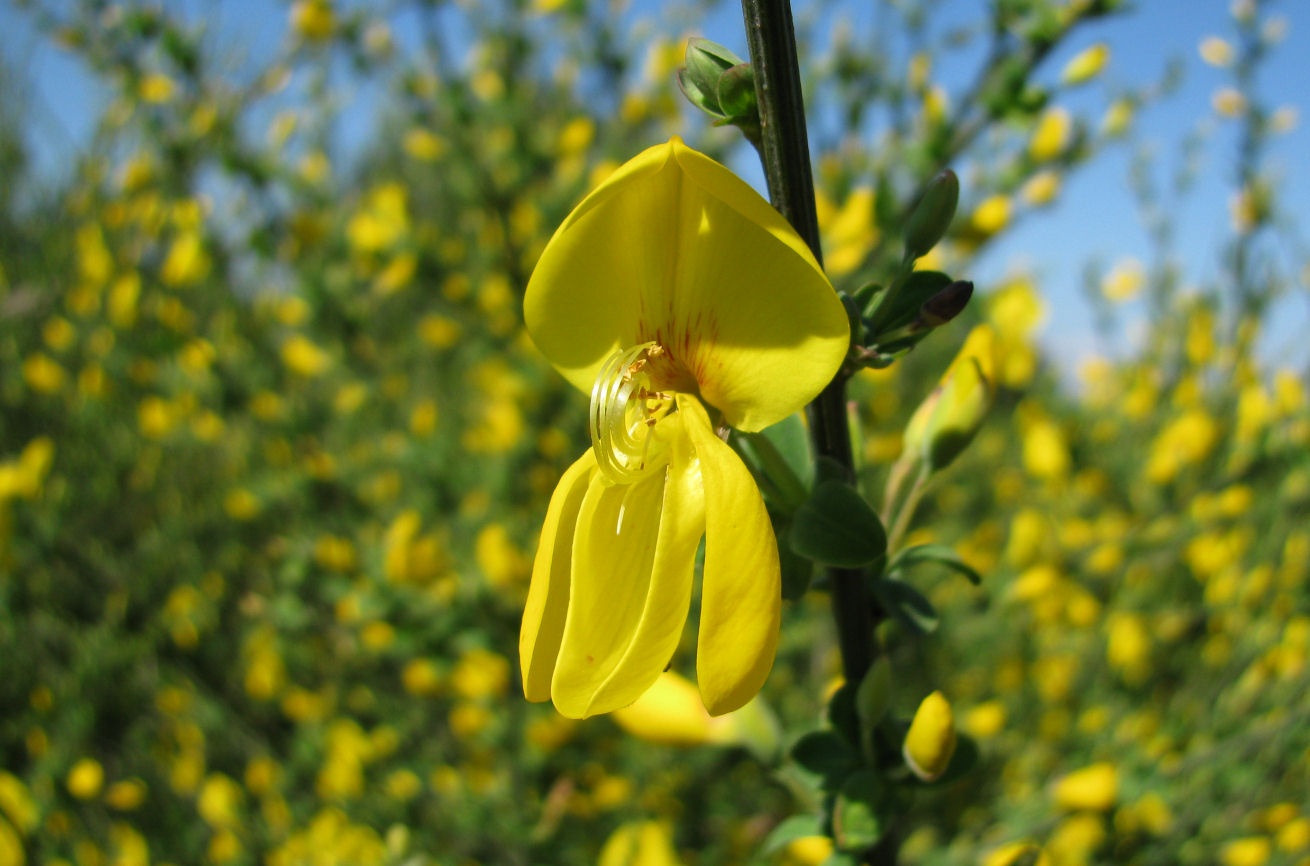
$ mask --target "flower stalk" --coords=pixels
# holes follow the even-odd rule
[[[760,152],[772,205],[789,221],[822,265],[818,223],[799,70],[789,0],[741,0],[753,71],[762,133]],[[858,569],[831,569],[830,574],[832,605],[846,682],[859,683],[874,660],[873,614],[864,573]],[[848,482],[854,480],[853,452],[846,412],[845,384],[848,373],[842,371],[807,408],[811,441],[818,458],[827,457],[842,468]]]

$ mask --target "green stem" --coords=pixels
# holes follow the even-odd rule
[[[908,529],[912,518],[925,491],[927,483],[930,477],[930,472],[926,465],[922,465],[910,490],[896,515],[894,522],[888,533],[887,542],[888,555],[894,554],[897,550],[902,539]]]
[[[772,205],[794,226],[821,264],[822,260],[799,69],[789,0],[741,0],[754,75],[761,127],[761,154]],[[865,575],[861,570],[831,569],[830,574],[831,596],[845,678],[849,683],[859,683],[872,662],[874,622]],[[811,439],[816,455],[837,461],[851,483],[855,477],[851,437],[846,415],[845,376],[839,374],[807,408]]]

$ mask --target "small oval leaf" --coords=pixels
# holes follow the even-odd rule
[[[820,483],[811,496],[796,512],[789,535],[792,551],[825,565],[847,568],[856,568],[874,563],[886,555],[886,532],[873,509],[852,486],[831,478]]]

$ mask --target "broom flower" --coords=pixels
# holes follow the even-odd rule
[[[696,669],[699,691],[711,715],[737,710],[759,691],[772,665],[777,642],[781,600],[778,549],[768,514],[751,473],[725,440],[729,429],[758,431],[800,410],[834,377],[849,348],[849,328],[843,307],[812,254],[785,220],[731,171],[673,138],[630,159],[578,205],[545,247],[526,289],[525,324],[536,346],[566,379],[591,397],[591,446],[563,475],[550,501],[536,554],[520,637],[520,664],[527,699],[553,702],[562,715],[580,718],[630,705],[655,682],[672,657],[688,617],[698,548],[705,538]]]

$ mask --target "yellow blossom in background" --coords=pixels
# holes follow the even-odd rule
[[[289,26],[294,34],[308,41],[320,41],[330,37],[335,27],[335,16],[332,0],[297,0],[292,5],[289,15]]]
[[[161,267],[160,276],[165,284],[174,287],[184,287],[193,285],[201,281],[209,275],[211,268],[211,258],[205,248],[203,238],[198,231],[191,230],[179,234],[172,243]]]
[[[527,698],[552,700],[564,715],[582,717],[629,705],[654,683],[674,652],[688,611],[696,550],[706,537],[697,658],[698,683],[707,708],[716,715],[740,708],[758,691],[772,665],[780,613],[780,573],[777,545],[757,487],[741,460],[713,433],[715,423],[755,431],[797,411],[831,380],[847,350],[849,331],[841,304],[807,248],[785,221],[736,176],[675,138],[632,159],[586,199],[560,227],[539,261],[525,296],[525,321],[535,344],[569,381],[592,396],[593,447],[566,472],[551,500],[537,555],[520,638],[520,661]]]
[[[1029,141],[1029,154],[1035,162],[1044,162],[1054,159],[1064,152],[1071,140],[1073,125],[1072,118],[1068,111],[1061,107],[1054,107],[1047,110],[1041,115]]]
[[[366,195],[359,208],[352,216],[346,227],[347,236],[353,248],[359,253],[377,253],[394,247],[409,231],[408,196],[405,188],[398,183],[387,183],[374,188]]]
[[[1174,479],[1181,470],[1199,463],[1208,457],[1218,444],[1220,431],[1214,419],[1202,409],[1197,409],[1185,413],[1171,421],[1156,436],[1151,445],[1145,469],[1147,478],[1156,483],[1165,483]]]
[[[1019,192],[1020,197],[1028,204],[1035,207],[1043,206],[1053,201],[1059,194],[1062,182],[1059,173],[1053,170],[1047,169],[1035,174],[1024,183]]]
[[[176,84],[172,78],[161,73],[150,73],[143,77],[139,86],[139,93],[143,101],[148,103],[159,104],[171,101],[176,91]]]
[[[1146,282],[1145,269],[1139,261],[1131,257],[1118,262],[1104,278],[1101,285],[1102,295],[1108,300],[1118,303],[1130,301],[1139,295]]]
[[[39,495],[46,477],[53,463],[55,451],[54,442],[48,437],[42,436],[34,439],[27,444],[17,458],[0,462],[0,503],[9,498],[33,499]]]
[[[1223,118],[1235,118],[1245,112],[1247,107],[1246,97],[1237,89],[1230,87],[1218,89],[1212,94],[1211,103],[1215,112]]]
[[[1230,43],[1219,37],[1211,36],[1204,39],[1199,43],[1198,51],[1202,59],[1211,66],[1220,67],[1230,66],[1234,58],[1234,51]]]
[[[1039,845],[1033,842],[1023,841],[1019,841],[1005,844],[984,856],[979,862],[979,866],[1012,866],[1023,858],[1036,857],[1031,866],[1050,866],[1051,862],[1049,858]]]
[[[95,797],[100,793],[104,780],[104,772],[100,763],[92,758],[80,758],[69,771],[65,783],[68,790],[74,797],[84,800],[88,800]]]
[[[1056,804],[1063,809],[1073,811],[1085,810],[1092,811],[1107,811],[1113,807],[1118,797],[1118,772],[1111,763],[1097,763],[1067,774],[1056,782],[1053,793]]]
[[[3,819],[6,818],[18,832],[26,834],[35,829],[39,821],[40,813],[36,804],[21,779],[6,771],[0,770],[0,826],[4,823]]]
[[[820,198],[819,213],[820,224],[825,238],[825,262],[828,273],[835,277],[849,273],[859,266],[877,243],[879,234],[874,220],[875,196],[872,187],[863,186],[853,189],[839,208],[834,208],[826,198]]]
[[[140,807],[145,800],[147,792],[147,785],[140,778],[132,778],[116,782],[109,786],[105,793],[105,800],[110,807],[119,811],[131,811]]]
[[[601,850],[598,866],[681,866],[681,862],[673,845],[672,827],[669,823],[660,821],[641,821],[622,825],[607,839]]]
[[[1009,197],[1003,194],[995,194],[981,202],[975,209],[970,217],[970,225],[980,234],[984,236],[990,236],[1002,230],[1009,224],[1012,207]]]
[[[1032,403],[1026,403],[1020,406],[1019,414],[1023,440],[1022,456],[1025,469],[1035,478],[1047,481],[1058,481],[1068,476],[1072,463],[1066,437],[1057,422],[1047,416]]]
[[[820,866],[830,858],[835,850],[832,839],[826,836],[808,836],[795,839],[788,843],[784,850],[783,866]]]
[[[776,719],[760,697],[756,697],[738,710],[719,716],[711,716],[705,708],[695,684],[674,672],[665,670],[648,690],[632,704],[614,711],[611,718],[630,735],[648,742],[673,746],[691,746],[704,744],[745,745],[763,759],[776,754],[781,736]]]
[[[62,389],[66,376],[64,369],[58,362],[43,353],[38,352],[30,355],[25,359],[22,368],[23,379],[34,390],[42,393],[53,394]]]
[[[419,127],[413,127],[405,134],[402,144],[406,152],[413,158],[421,161],[430,162],[436,161],[446,152],[447,146],[445,139],[430,130]]]
[[[1101,42],[1092,45],[1077,54],[1067,62],[1061,73],[1061,81],[1066,85],[1072,86],[1084,83],[1099,75],[1104,69],[1109,59],[1110,51],[1107,43]]]
[[[1111,103],[1101,121],[1101,131],[1107,136],[1112,138],[1120,136],[1126,131],[1133,119],[1135,110],[1133,105],[1128,99],[1118,99]]]
[[[1251,836],[1226,842],[1219,851],[1219,862],[1224,866],[1264,866],[1269,860],[1273,852],[1273,847],[1269,838],[1261,836]]]
[[[331,357],[307,337],[298,334],[288,339],[282,344],[281,357],[286,367],[296,374],[309,378],[318,376],[325,372],[331,363]]]
[[[1150,660],[1152,641],[1146,624],[1140,615],[1129,611],[1117,611],[1109,617],[1106,624],[1107,660],[1112,667],[1119,671],[1129,685],[1142,685],[1151,673]]]

